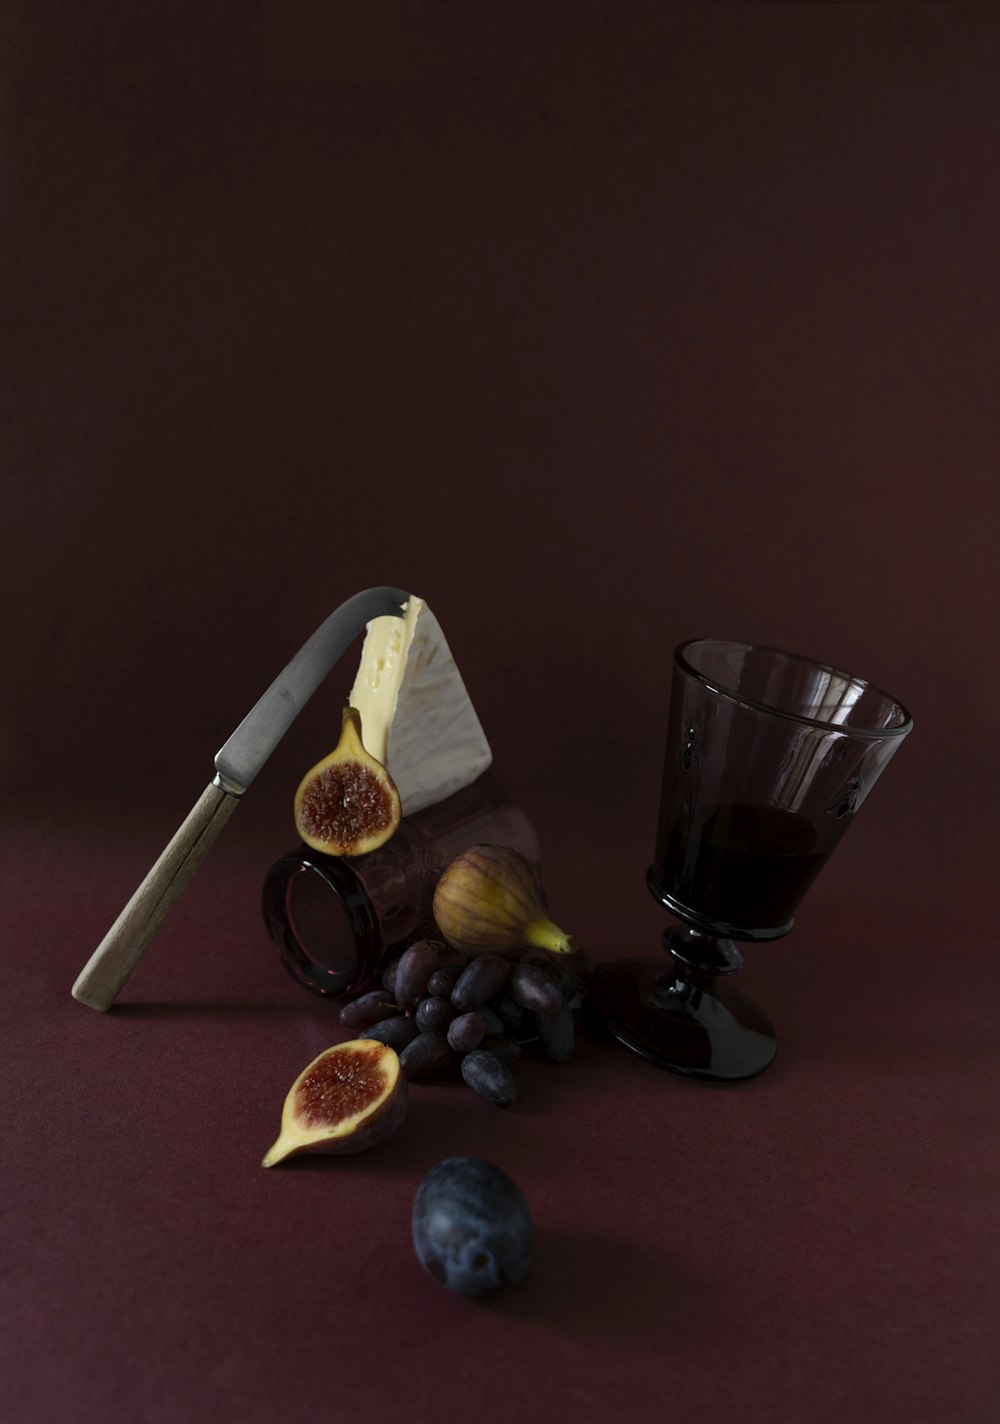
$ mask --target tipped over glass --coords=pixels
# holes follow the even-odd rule
[[[775,1032],[763,1012],[731,984],[744,959],[737,943],[775,940],[793,929],[795,911],[912,726],[905,706],[865,680],[805,657],[751,643],[698,638],[675,649],[666,750],[654,853],[646,882],[655,899],[681,922],[665,931],[663,942],[670,958],[625,959],[598,966],[588,992],[588,1013],[616,1039],[656,1065],[693,1077],[728,1080],[754,1076],[772,1063],[776,1049]]]

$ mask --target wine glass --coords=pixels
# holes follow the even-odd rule
[[[777,1049],[774,1030],[761,1010],[732,986],[731,976],[744,964],[736,941],[768,941],[791,931],[796,909],[913,723],[904,705],[864,680],[812,659],[752,643],[699,639],[682,643],[674,652],[668,731],[655,849],[646,884],[659,903],[682,922],[663,934],[670,959],[623,959],[597,967],[586,997],[588,1015],[625,1046],[659,1066],[693,1077],[726,1081],[752,1076],[770,1065]]]

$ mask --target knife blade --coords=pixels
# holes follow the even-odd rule
[[[362,591],[343,603],[316,629],[234,731],[216,755],[214,777],[87,962],[71,989],[75,999],[101,1011],[110,1007],[244,794],[300,711],[354,639],[373,618],[386,615],[401,616],[409,594],[397,588],[382,586]]]

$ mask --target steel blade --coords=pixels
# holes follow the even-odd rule
[[[346,601],[325,620],[295,655],[217,753],[215,761],[217,783],[230,794],[240,795],[248,788],[304,705],[351,643],[372,618],[387,615],[402,616],[402,605],[411,596],[403,590],[383,586],[362,591]]]

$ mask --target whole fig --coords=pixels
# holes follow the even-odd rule
[[[577,943],[548,917],[540,880],[530,863],[515,850],[497,845],[478,845],[467,848],[452,860],[439,879],[433,899],[433,916],[447,944],[468,954],[478,954],[486,950],[511,955],[533,946],[561,955],[576,952]]]

